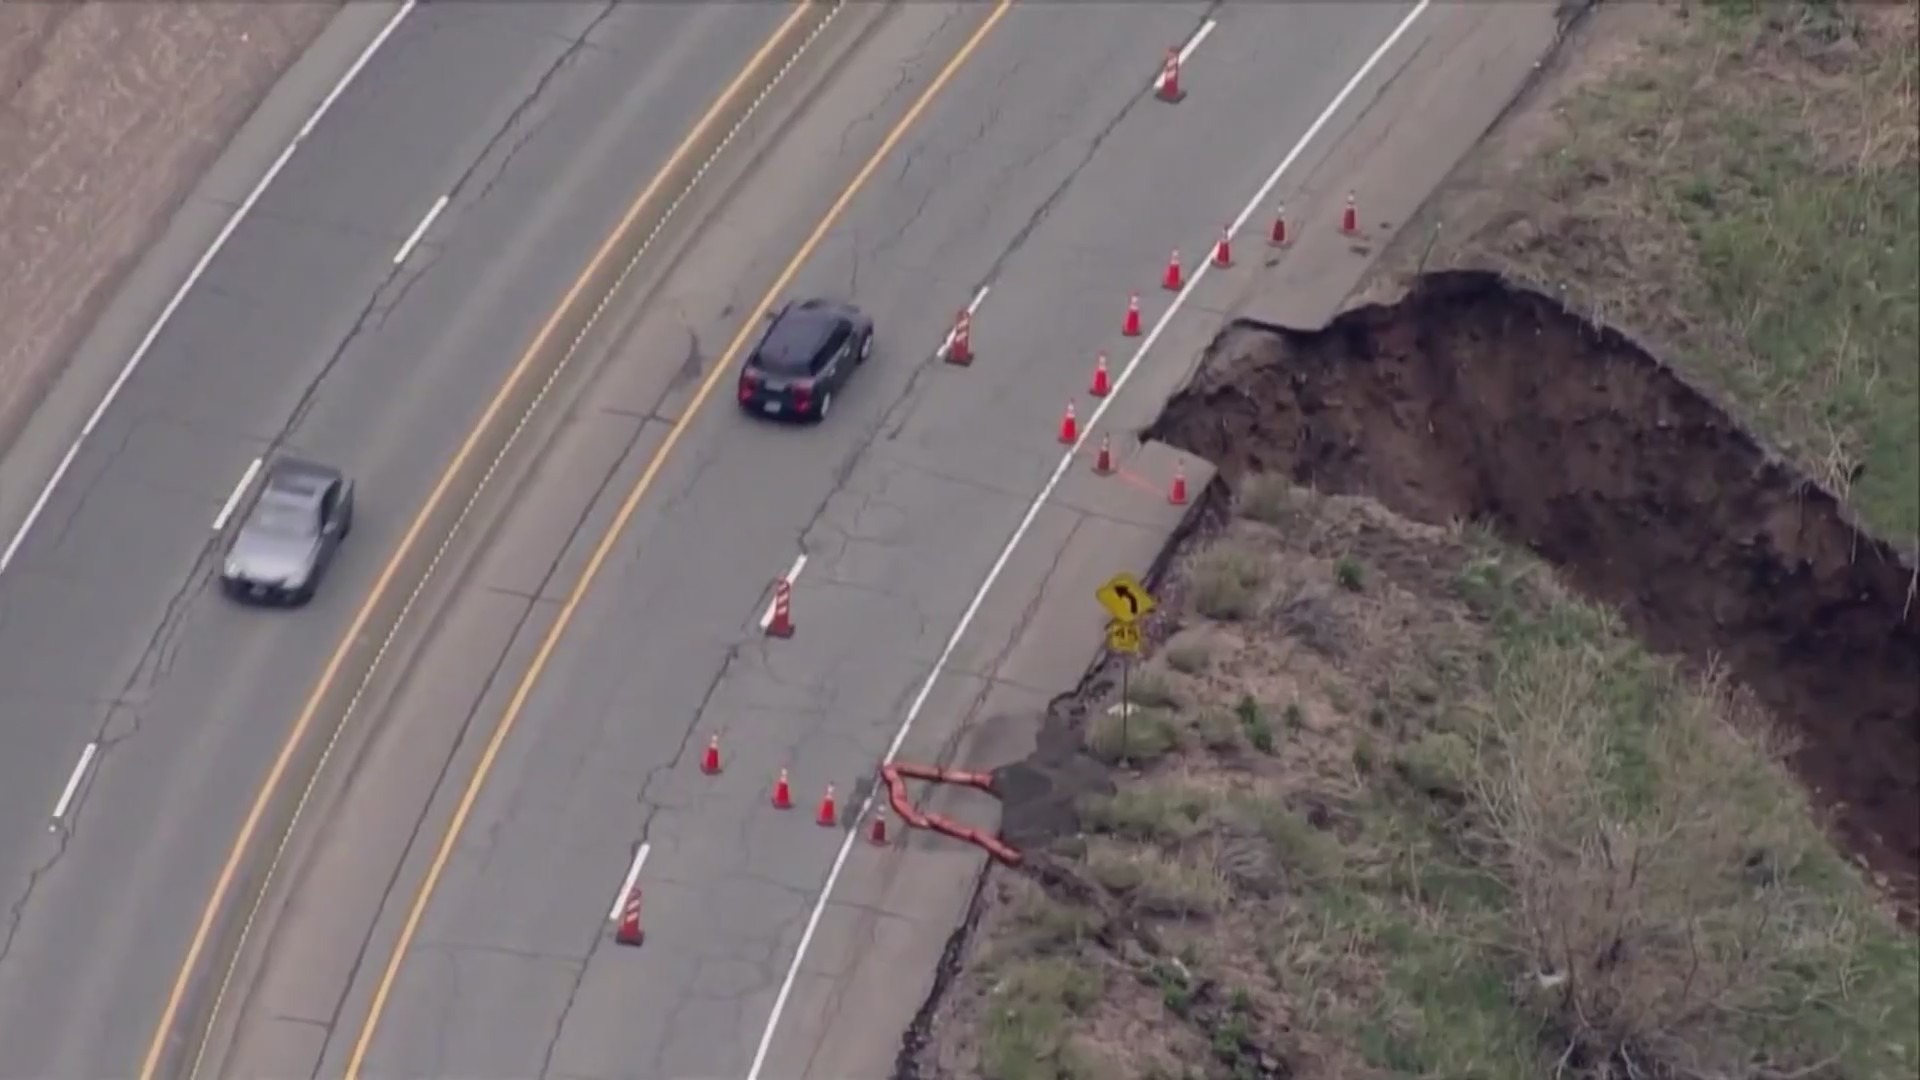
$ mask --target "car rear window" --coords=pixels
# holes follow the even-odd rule
[[[814,358],[842,344],[846,336],[845,328],[835,318],[801,315],[784,318],[774,326],[756,354],[755,365],[770,373],[787,376],[803,376],[811,373],[810,364]]]

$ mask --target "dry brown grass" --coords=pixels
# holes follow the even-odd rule
[[[1466,778],[1474,813],[1463,831],[1463,848],[1507,887],[1515,944],[1535,977],[1532,1007],[1552,1020],[1565,1046],[1560,1060],[1604,1072],[1638,1060],[1684,1075],[1739,1075],[1759,1053],[1794,1069],[1851,1058],[1853,1064],[1915,1062],[1914,1056],[1814,1038],[1821,1018],[1848,1011],[1847,987],[1882,933],[1861,889],[1830,889],[1838,859],[1812,824],[1808,808],[1740,696],[1715,680],[1696,684],[1642,655],[1610,626],[1596,636],[1567,642],[1531,642],[1504,658]],[[1871,1027],[1888,1030],[1890,1014]]]
[[[1076,964],[1105,972],[1104,992],[1128,1003],[1081,1012],[1034,1003],[1035,1021],[990,1020],[990,1046],[949,1072],[992,1077],[1135,1075],[1172,1078],[1274,1076],[1283,1058],[1294,1077],[1473,1076],[1491,1079],[1768,1076],[1903,1077],[1920,1065],[1919,953],[1821,833],[1750,706],[1721,682],[1696,680],[1639,650],[1607,614],[1570,599],[1540,565],[1475,530],[1412,526],[1365,500],[1292,494],[1285,528],[1242,518],[1212,545],[1184,554],[1160,592],[1180,630],[1162,646],[1205,644],[1209,663],[1189,672],[1149,657],[1150,697],[1175,705],[1133,712],[1158,724],[1154,752],[1108,796],[1085,800],[1078,837],[1037,855],[1031,887],[1044,885]],[[1198,616],[1194,575],[1222,562],[1260,563],[1266,605],[1225,620]],[[1029,929],[978,936],[980,955],[1032,957],[1046,952]],[[1056,1072],[1028,1073],[997,1066],[1039,1045],[1075,1048]],[[1095,744],[1115,736],[1117,691],[1087,705]],[[1334,584],[1343,559],[1369,567],[1363,591]],[[1274,753],[1254,749],[1249,716],[1274,733]]]
[[[1047,894],[1080,962],[1106,971],[1104,1002],[1049,1029],[1099,1075],[1163,1078],[1278,1076],[1308,1078],[1473,1077],[1483,1080],[1828,1077],[1864,1080],[1920,1076],[1920,949],[1822,832],[1752,704],[1717,676],[1698,678],[1642,652],[1609,614],[1568,598],[1544,567],[1471,529],[1431,529],[1394,518],[1369,502],[1297,490],[1278,477],[1249,478],[1225,536],[1182,554],[1160,592],[1177,631],[1152,669],[1143,753],[1114,795],[1082,806],[1082,829],[1036,859],[1029,879],[995,872],[988,887]],[[1576,298],[1595,314],[1670,347],[1689,372],[1722,390],[1886,533],[1920,534],[1920,208],[1914,4],[1785,3],[1674,8],[1606,4],[1583,51],[1431,203],[1386,271],[1488,264]],[[1111,700],[1088,701],[1089,745],[1112,757],[1121,739]],[[1031,944],[990,904],[972,955]],[[1066,1076],[996,1071],[988,1052],[947,1059],[943,1075]],[[944,1022],[968,1030],[967,987],[986,977],[969,965]]]

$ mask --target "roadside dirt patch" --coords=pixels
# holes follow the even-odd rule
[[[987,1080],[1366,1080],[1419,1076],[1520,1080],[1699,1075],[1909,1076],[1918,1050],[1907,1035],[1920,1008],[1920,954],[1811,820],[1805,798],[1749,717],[1750,696],[1646,655],[1616,618],[1571,596],[1549,568],[1479,528],[1411,522],[1370,499],[1297,488],[1281,476],[1248,474],[1208,490],[1210,516],[1153,587],[1160,601],[1123,703],[1113,658],[1049,710],[1034,758],[1000,771],[1008,834],[1019,834],[1026,858],[1018,868],[991,866],[945,954],[935,992],[904,1039],[894,1080],[977,1077]]]
[[[136,258],[156,239],[168,216],[282,71],[320,31],[339,6],[339,0],[201,3],[61,2],[0,3],[0,192],[0,365],[0,453],[4,453],[65,359]]]
[[[1538,293],[1512,289],[1491,273],[1453,272],[1425,278],[1400,304],[1357,308],[1314,335],[1241,325],[1224,332],[1195,385],[1174,399],[1150,435],[1214,460],[1230,480],[1251,471],[1280,472],[1321,491],[1371,494],[1396,511],[1423,521],[1483,520],[1562,569],[1586,593],[1618,607],[1649,644],[1708,666],[1721,656],[1800,737],[1795,766],[1838,815],[1848,839],[1911,900],[1920,851],[1920,609],[1915,600],[1915,568],[1899,551],[1861,532],[1838,500],[1758,443],[1709,398],[1618,332],[1593,326]]]
[[[1106,768],[1082,752],[1078,733],[1085,728],[1085,700],[1073,697],[1054,704],[1042,722],[1035,753],[1026,759],[995,771],[995,783],[1002,805],[1001,837],[1015,848],[1042,847],[1078,829],[1078,806],[1088,796],[1111,795],[1114,786]]]

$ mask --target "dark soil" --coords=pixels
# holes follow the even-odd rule
[[[1576,587],[1616,607],[1651,646],[1702,663],[1724,662],[1798,735],[1794,765],[1835,817],[1844,838],[1911,903],[1920,866],[1920,616],[1913,559],[1864,532],[1839,501],[1745,431],[1718,404],[1620,332],[1588,323],[1549,297],[1515,288],[1490,273],[1458,272],[1426,276],[1400,303],[1356,308],[1314,334],[1238,321],[1222,333],[1190,388],[1173,399],[1149,435],[1213,460],[1229,484],[1249,471],[1282,471],[1322,491],[1370,495],[1401,514],[1431,522],[1482,519],[1559,567]]]
[[[1114,788],[1109,769],[1080,750],[1089,697],[1082,693],[1056,700],[1042,721],[1035,752],[1026,759],[995,771],[995,787],[1002,803],[1001,837],[1016,848],[1041,847],[1062,836],[1070,835],[1078,829],[1079,804],[1086,796],[1111,794]]]

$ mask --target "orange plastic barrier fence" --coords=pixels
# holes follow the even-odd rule
[[[889,800],[896,815],[911,827],[932,830],[980,847],[1008,866],[1018,866],[1022,859],[1020,852],[1004,843],[997,837],[937,814],[922,813],[907,797],[906,779],[970,786],[990,794],[996,794],[991,774],[896,762],[881,767],[882,776],[888,788]]]

